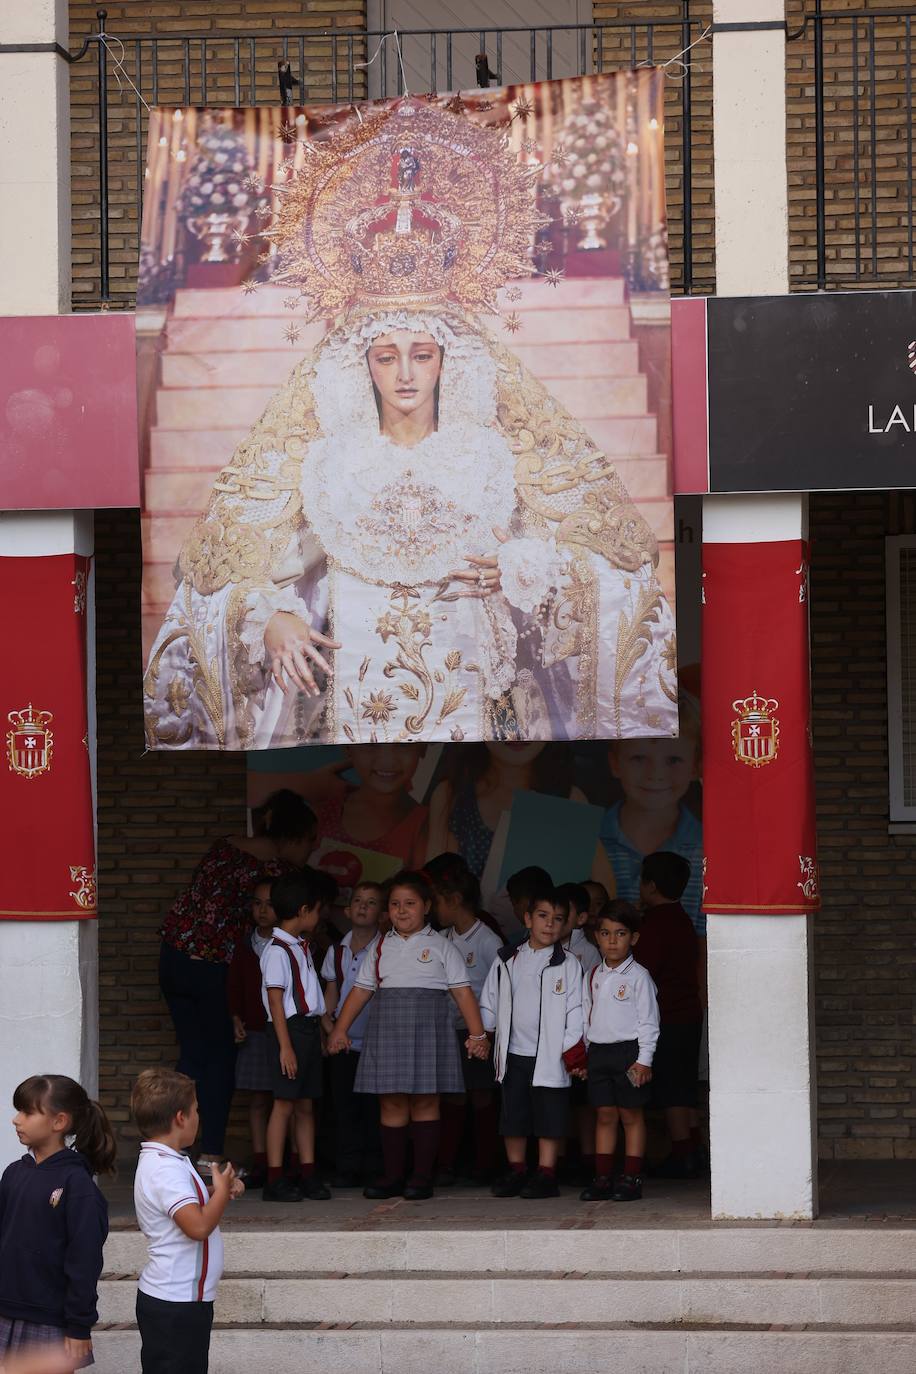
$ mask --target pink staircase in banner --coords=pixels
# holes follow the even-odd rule
[[[283,337],[294,317],[282,305],[289,289],[265,285],[249,296],[237,288],[179,289],[166,332],[144,488],[143,536],[146,562],[143,613],[144,653],[150,646],[174,591],[173,568],[183,540],[207,500],[215,476],[264,409],[279,384],[308,349],[322,337],[323,325],[302,326],[294,345]],[[668,459],[658,452],[658,421],[649,408],[648,385],[632,330],[624,281],[615,279],[566,279],[553,289],[541,280],[520,284],[520,298],[503,304],[504,312],[517,311],[521,328],[510,336],[496,317],[486,323],[581,422],[600,448],[613,459],[624,482],[654,529],[661,546],[660,577],[670,597],[674,589],[673,527]]]

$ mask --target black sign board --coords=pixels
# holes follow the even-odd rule
[[[916,487],[916,291],[901,290],[751,298],[710,298],[707,303],[709,416],[709,485],[712,492],[825,490]]]

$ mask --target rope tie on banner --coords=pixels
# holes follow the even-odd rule
[[[367,69],[373,65],[379,57],[384,43],[389,39],[393,39],[395,43],[403,88],[403,93],[406,98],[410,95],[398,30],[394,29],[389,33],[384,33],[381,37],[372,56],[365,63],[353,63],[355,68]]]
[[[656,64],[644,61],[637,64],[638,68],[658,65],[667,74],[670,67],[677,66],[681,70],[675,75],[683,80],[692,64],[684,63],[683,58],[700,44],[709,39],[712,34],[712,24],[706,26],[697,38],[679,52],[664,62]],[[669,74],[674,77],[674,73]]]
[[[123,94],[123,87],[121,81],[122,74],[126,83],[133,91],[148,113],[151,113],[151,108],[129,75],[124,65],[124,59],[126,55],[123,43],[116,36],[112,36],[112,41],[118,44],[120,50],[120,57],[116,55],[109,42],[108,37],[105,33],[99,33],[98,40],[103,46],[113,61],[113,73],[121,94]]]

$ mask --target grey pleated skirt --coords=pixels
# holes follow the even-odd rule
[[[438,989],[382,988],[375,994],[370,1005],[367,1026],[354,1085],[354,1092],[374,1094],[408,1093],[413,1094],[457,1094],[465,1091],[459,1051],[449,1010],[450,993]]]

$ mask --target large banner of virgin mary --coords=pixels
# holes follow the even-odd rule
[[[641,71],[349,107],[153,111],[150,127],[138,310],[144,461],[144,687],[149,748],[254,749],[315,743],[513,742],[672,736],[678,734],[670,468],[670,328],[665,221],[661,73]]]

